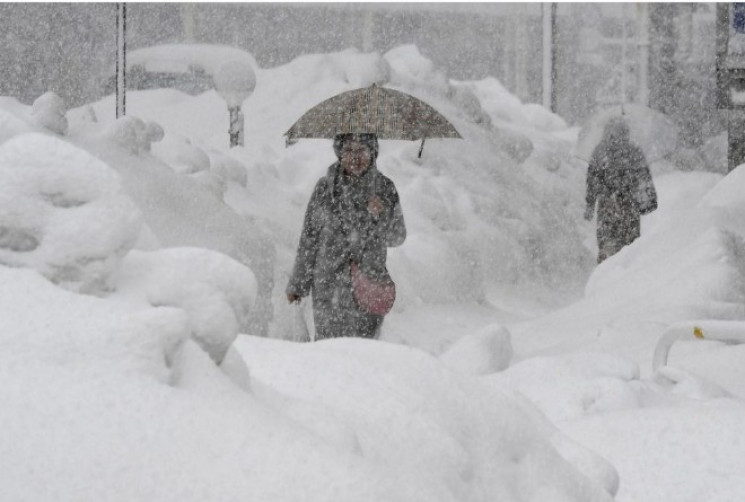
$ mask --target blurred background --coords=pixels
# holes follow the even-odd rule
[[[165,43],[209,43],[230,45],[250,52],[262,68],[277,67],[303,54],[336,52],[353,47],[364,52],[384,52],[403,44],[414,44],[453,80],[477,80],[493,76],[523,102],[543,103],[543,22],[546,4],[534,3],[323,3],[127,3],[127,51]],[[688,3],[557,3],[555,9],[553,46],[554,56],[554,108],[568,123],[578,125],[598,110],[618,103],[639,103],[668,114],[679,126],[682,147],[695,148],[726,129],[726,122],[716,107],[716,4]],[[71,108],[111,94],[110,80],[115,68],[117,3],[1,3],[0,8],[0,95],[13,96],[28,105],[47,90],[57,92]]]

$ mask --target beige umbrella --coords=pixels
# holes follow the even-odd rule
[[[288,144],[293,144],[297,138],[327,138],[332,139],[339,133],[375,133],[379,139],[414,140],[422,139],[422,147],[426,138],[461,138],[459,133],[448,120],[433,108],[417,98],[405,93],[374,85],[341,93],[324,101],[307,111],[286,133]]]

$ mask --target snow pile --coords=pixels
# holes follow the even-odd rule
[[[123,192],[119,178],[107,165],[87,153],[59,139],[39,134],[24,134],[0,145],[0,262],[7,266],[33,268],[53,282],[71,290],[92,293],[104,291],[108,278],[118,265],[124,255],[134,246],[142,226],[141,217],[134,203]]]
[[[218,364],[222,362],[230,346],[240,332],[245,332],[248,326],[250,307],[254,304],[256,293],[256,280],[249,269],[226,256],[209,250],[194,248],[172,248],[149,252],[132,252],[128,254],[114,277],[117,293],[126,297],[139,297],[141,302],[147,305],[177,307],[187,312],[192,337],[212,358]]]
[[[142,214],[134,203],[124,192],[120,176],[103,162],[80,149],[56,138],[38,134],[24,134],[0,145],[0,178],[3,182],[0,192],[0,263],[7,266],[32,268],[62,287],[77,292],[104,295],[113,290],[140,297],[139,308],[154,306],[177,306],[186,312],[192,337],[219,363],[239,332],[245,332],[250,325],[250,309],[255,302],[257,287],[254,275],[243,265],[221,254],[203,249],[170,249],[146,253],[130,251],[138,242],[157,247],[157,241],[143,224]]]
[[[0,355],[3,405],[0,413],[3,484],[6,494],[36,500],[81,500],[233,500],[248,496],[261,500],[428,500],[439,501],[500,499],[517,501],[541,499],[583,501],[612,500],[599,485],[578,472],[562,455],[601,461],[566,440],[561,456],[545,435],[545,424],[536,423],[524,406],[474,380],[458,377],[435,359],[418,350],[385,343],[350,339],[314,344],[297,344],[255,337],[242,337],[237,345],[251,372],[249,393],[234,384],[189,339],[189,320],[181,309],[163,306],[133,312],[132,305],[64,292],[29,271],[0,267],[0,337],[5,349]],[[150,283],[150,294],[177,283],[172,277]],[[135,254],[136,265],[159,267],[158,259]]]
[[[743,202],[736,194],[745,188],[740,169],[723,178],[717,174],[698,172],[685,173],[676,172],[657,177],[656,181],[661,209],[642,218],[642,237],[596,268],[588,280],[583,301],[544,317],[510,328],[517,354],[563,353],[581,346],[606,351],[613,350],[633,358],[642,357],[642,371],[648,371],[655,342],[669,324],[690,319],[739,319],[743,317],[745,257],[745,225],[741,215]]]
[[[502,393],[474,379],[456,376],[436,359],[421,351],[391,344],[355,339],[340,339],[289,347],[285,342],[250,337],[239,340],[238,346],[252,372],[252,378],[294,398],[324,403],[327,413],[352,427],[364,458],[393,468],[394,479],[415,482],[437,495],[435,500],[611,500],[608,493],[575,470],[555,449],[545,435],[544,424],[536,422],[523,408],[527,403],[518,404]],[[317,415],[308,425],[311,429],[326,419]],[[424,500],[424,493],[410,493],[411,499]]]
[[[449,347],[447,351],[440,355],[440,360],[453,369],[465,374],[480,375],[501,372],[509,366],[512,356],[511,336],[508,330],[502,326],[497,325],[488,327],[472,335],[465,336]]]
[[[161,126],[154,122],[150,122],[146,123],[137,117],[129,116],[125,116],[118,119],[114,122],[103,132],[103,136],[110,139],[120,146],[135,154],[142,152],[146,152],[151,150],[151,144],[162,140],[164,136],[164,132]]]
[[[31,132],[41,132],[44,130],[31,118],[31,112],[28,106],[22,104],[15,98],[0,96],[0,144],[18,135]]]
[[[190,139],[181,135],[168,134],[162,141],[153,147],[153,155],[167,164],[180,174],[194,174],[210,170],[210,158],[203,150],[192,144]]]
[[[648,379],[639,379],[639,366],[628,359],[605,353],[577,353],[559,356],[530,358],[489,379],[500,389],[514,389],[527,396],[562,432],[560,441],[566,441],[565,434],[611,461],[621,475],[616,500],[686,500],[694,493],[709,500],[734,500],[745,487],[740,474],[745,467],[745,459],[739,431],[745,426],[745,405],[705,379],[685,371],[669,367]],[[612,484],[612,472],[604,471],[602,461],[588,464],[596,479],[605,479]],[[575,465],[584,465],[578,458]],[[718,362],[725,361],[719,353]]]
[[[519,391],[525,395],[543,411],[552,422],[574,419],[582,416],[623,409],[637,408],[641,402],[638,391],[640,371],[638,365],[631,361],[607,354],[598,353],[581,353],[551,357],[533,357],[517,363],[505,371],[491,377],[492,381]],[[554,375],[547,380],[544,375]]]
[[[35,100],[32,107],[32,114],[38,125],[47,129],[59,135],[65,135],[68,130],[68,122],[65,115],[67,110],[65,103],[58,95],[52,92],[47,92]]]

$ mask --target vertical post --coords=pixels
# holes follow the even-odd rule
[[[543,106],[551,111],[555,111],[552,106],[553,80],[553,49],[552,14],[554,3],[541,3],[542,13],[542,33],[543,37],[542,42],[542,71],[543,83],[542,87],[543,93]]]
[[[116,66],[116,119],[124,116],[126,112],[126,3],[117,3],[117,43]]]
[[[729,108],[729,77],[726,64],[729,34],[729,4],[725,3],[716,3],[716,57],[715,61],[717,92],[717,107],[721,109]]]
[[[621,82],[620,91],[621,97],[620,102],[622,106],[626,103],[627,87],[627,57],[626,44],[627,40],[626,17],[626,10],[627,4],[623,3],[621,6],[622,12],[621,18],[622,28],[621,51]]]
[[[244,146],[244,116],[239,106],[229,108],[230,118],[230,126],[229,131],[230,143],[230,147],[240,146]]]
[[[649,83],[648,79],[649,57],[649,17],[647,4],[643,2],[636,3],[637,13],[637,25],[638,31],[637,35],[638,55],[638,60],[637,64],[638,70],[638,81],[636,102],[647,107],[649,103]]]
[[[558,75],[557,71],[558,40],[557,36],[558,32],[558,3],[554,2],[551,5],[551,83],[551,111],[556,113],[558,109],[558,94],[557,89]]]
[[[516,4],[518,7],[515,19],[516,26],[514,31],[515,49],[515,95],[521,100],[526,100],[528,97],[528,91],[527,70],[528,66],[527,59],[527,50],[529,42],[526,35],[528,31],[525,12],[526,9],[524,5]]]

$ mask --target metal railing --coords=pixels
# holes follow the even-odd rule
[[[659,339],[655,348],[653,359],[653,371],[656,371],[667,364],[668,356],[672,345],[679,340],[709,340],[739,344],[745,343],[745,322],[741,321],[687,321],[671,325]]]

